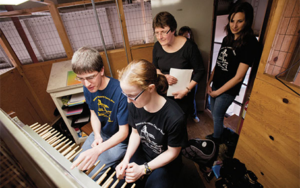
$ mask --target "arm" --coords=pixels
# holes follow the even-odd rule
[[[140,137],[138,131],[134,128],[132,128],[132,132],[130,136],[128,147],[125,155],[123,160],[116,168],[116,175],[118,179],[123,179],[125,175],[125,171],[128,165],[131,158],[137,149],[140,143]]]
[[[212,90],[211,86],[210,86],[214,76],[215,68],[215,66],[213,70],[214,71],[212,71],[209,79],[207,85],[207,92],[209,95],[212,91]]]
[[[148,163],[149,168],[152,170],[159,168],[168,164],[172,161],[180,154],[181,148],[182,147],[172,147],[168,146],[168,149],[164,152]],[[145,169],[144,165],[138,165],[135,163],[130,163],[126,171],[126,182],[130,183],[134,182],[140,178],[141,176],[145,175]]]
[[[92,147],[99,145],[103,141],[101,135],[100,136],[101,127],[101,123],[98,118],[95,112],[93,111],[95,110],[90,110],[91,116],[91,124],[94,134],[94,141],[91,146]]]
[[[185,89],[172,93],[175,99],[181,99],[188,94],[188,92],[194,88],[196,86],[203,76],[205,72],[204,67],[203,59],[197,45],[194,43],[192,43],[187,49],[184,53],[185,53],[185,56],[188,57],[188,61],[189,61],[193,70],[193,75],[192,79],[189,84]]]
[[[127,137],[128,133],[128,124],[120,126],[119,127],[119,131],[116,133],[110,138],[104,142],[100,143],[92,148],[87,150],[80,154],[78,158],[74,161],[71,167],[71,169],[75,168],[76,166],[81,170],[86,170],[92,167],[92,166],[96,161],[101,153],[113,147],[123,141]]]
[[[243,79],[248,69],[249,65],[242,63],[240,63],[240,64],[237,71],[235,76],[227,82],[221,87],[217,90],[216,91],[212,91],[210,94],[211,97],[216,97],[220,95],[233,87],[237,84],[244,80]]]

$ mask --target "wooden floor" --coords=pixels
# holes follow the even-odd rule
[[[195,123],[190,117],[188,120],[187,126],[188,134],[189,139],[198,138],[204,139],[206,135],[213,133],[213,122],[211,112],[208,110],[204,110],[203,112],[197,114],[200,120],[200,122],[199,123]],[[225,127],[228,127],[235,131],[238,123],[239,117],[235,115],[232,116],[224,119],[224,123]],[[195,162],[195,165],[197,168],[199,176],[202,180],[202,181],[206,188],[215,188],[215,183],[216,179],[215,177],[209,182],[208,182],[204,179],[203,174],[199,169],[197,164]]]

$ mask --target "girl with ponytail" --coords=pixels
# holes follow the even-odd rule
[[[128,120],[129,124],[132,128],[127,151],[123,160],[116,168],[117,178],[122,179],[126,175],[125,181],[128,183],[136,183],[138,187],[149,187],[164,188],[173,187],[174,180],[179,177],[181,162],[181,148],[185,146],[187,139],[186,125],[184,113],[175,101],[165,97],[168,87],[167,81],[165,77],[156,73],[156,67],[151,63],[145,60],[132,61],[129,65],[119,72],[119,77],[120,83],[123,93],[128,99],[128,103],[129,116]],[[119,183],[121,185],[124,181]]]

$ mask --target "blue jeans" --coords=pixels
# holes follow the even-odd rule
[[[100,160],[99,164],[90,172],[88,176],[90,177],[94,175],[97,170],[101,168],[103,164],[106,164],[104,168],[97,175],[94,179],[95,181],[98,180],[101,175],[110,167],[113,168],[109,171],[113,171],[116,165],[120,163],[124,156],[126,152],[127,148],[127,144],[121,143],[119,143],[119,144],[107,150],[101,154],[100,155],[97,160],[97,161]],[[94,133],[91,133],[84,143],[82,147],[83,150],[81,151],[83,152],[91,148],[91,144],[93,143],[94,139]],[[101,136],[103,140],[103,142],[108,139],[111,138],[101,132]],[[79,156],[78,154],[75,159]]]
[[[223,123],[226,112],[229,107],[234,100],[235,98],[235,96],[228,94],[224,93],[214,98],[212,97],[210,97],[210,105],[212,113],[214,126],[214,132],[213,137],[216,138],[220,138],[222,134],[224,128],[224,124]],[[212,87],[212,90],[214,91],[217,89],[214,87]]]

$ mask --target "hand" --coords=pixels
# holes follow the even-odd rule
[[[176,78],[173,76],[167,74],[163,75],[165,76],[169,85],[172,85],[177,83],[177,78]]]
[[[184,90],[180,90],[176,92],[173,92],[172,94],[174,97],[174,99],[181,99],[185,96],[187,96],[188,92],[188,90],[186,89]]]
[[[128,161],[124,161],[124,160],[120,163],[119,163],[115,169],[116,171],[116,177],[119,179],[124,179],[125,175],[125,170],[127,169],[129,161],[128,163]]]
[[[95,136],[93,143],[91,145],[92,148],[96,146],[97,146],[103,142],[103,140],[101,136],[99,135],[100,136]]]
[[[71,167],[71,169],[73,169],[77,166],[79,170],[87,170],[93,166],[101,153],[102,153],[99,147],[101,146],[98,146],[87,150],[86,151],[81,153],[78,158],[74,161]]]
[[[210,84],[207,84],[207,94],[210,94],[212,91],[212,87],[210,87]]]
[[[214,98],[220,95],[218,93],[217,91],[211,91],[213,92],[209,93],[210,96]]]
[[[142,176],[145,174],[145,169],[144,165],[138,165],[135,163],[130,163],[129,165],[128,163],[128,168],[126,170],[126,182],[129,183],[135,182],[137,180]]]

